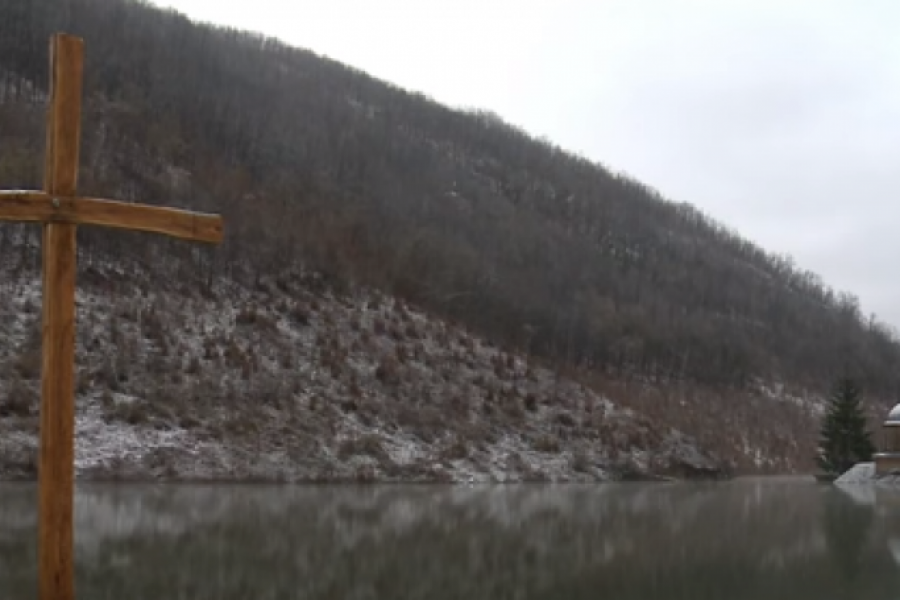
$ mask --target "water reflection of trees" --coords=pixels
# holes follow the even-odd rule
[[[857,581],[861,571],[865,550],[874,519],[873,507],[863,506],[839,495],[829,495],[824,502],[823,519],[823,526],[828,548],[836,567],[843,576],[844,583],[852,585]]]
[[[895,578],[888,554],[874,552],[862,530],[872,530],[872,511],[839,502],[816,486],[748,484],[699,486],[546,486],[451,488],[398,486],[323,488],[230,488],[212,487],[88,488],[79,494],[78,532],[78,584],[83,597],[98,598],[294,598],[593,598],[597,597],[683,599],[726,598],[833,598],[836,583],[850,582],[868,595],[854,595],[861,600],[885,596]],[[0,548],[1,556],[15,556],[14,544]],[[0,529],[5,528],[4,509],[0,508]],[[0,496],[0,506],[15,504]]]

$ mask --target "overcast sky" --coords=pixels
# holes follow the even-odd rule
[[[893,0],[570,0],[300,0],[156,0],[193,18],[268,33],[296,46],[308,48],[453,106],[486,108],[533,133],[639,179],[672,200],[687,201],[771,251],[793,255],[798,265],[820,274],[831,286],[858,294],[863,307],[900,328],[900,2]]]

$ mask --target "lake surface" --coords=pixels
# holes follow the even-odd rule
[[[413,486],[323,487],[80,485],[76,502],[77,595],[79,599],[387,599],[643,599],[662,600],[883,599],[900,597],[900,493],[858,489],[854,497],[830,486],[778,479],[710,484],[618,484],[587,486],[543,485],[464,487]],[[0,596],[5,600],[36,598],[36,486],[0,484]]]

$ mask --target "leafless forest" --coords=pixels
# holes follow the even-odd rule
[[[533,365],[636,411],[649,422],[677,428],[738,469],[792,470],[811,467],[820,396],[836,374],[847,373],[862,380],[873,412],[893,402],[900,387],[900,342],[892,329],[861,311],[854,295],[831,288],[816,275],[757,246],[688,205],[669,202],[649,186],[531,137],[491,113],[456,111],[337,63],[258,35],[194,24],[177,14],[129,0],[0,0],[0,185],[7,188],[40,188],[49,35],[62,30],[86,38],[85,114],[80,190],[87,194],[220,212],[226,220],[226,242],[218,249],[202,249],[141,235],[82,230],[82,277],[100,297],[128,283],[180,297],[198,297],[214,306],[233,296],[285,303],[284,318],[309,318],[310,272],[332,301],[354,306],[363,290],[374,290],[398,305],[488,341],[514,364]],[[37,276],[37,231],[23,225],[0,225],[0,252],[8,285]],[[15,371],[22,348],[10,343],[4,346],[6,391],[34,380],[35,374]],[[347,360],[348,337],[327,341],[331,363]],[[517,390],[506,400],[529,413],[527,393]],[[168,335],[179,318],[153,313]],[[110,279],[113,257],[125,270]],[[390,335],[392,324],[386,321],[375,335]],[[395,351],[390,365],[412,359]],[[253,323],[249,304],[236,310]],[[115,339],[98,340],[108,354]],[[234,360],[222,369],[249,368]],[[465,410],[486,410],[475,400]]]

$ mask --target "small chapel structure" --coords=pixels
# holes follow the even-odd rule
[[[891,473],[900,471],[900,404],[897,404],[889,413],[883,424],[878,446],[879,450],[873,457],[875,468],[876,476],[886,475]]]

